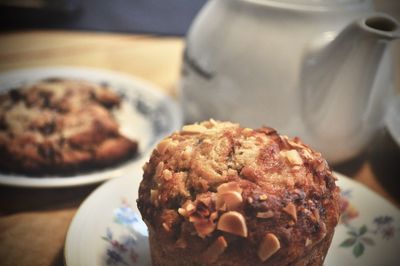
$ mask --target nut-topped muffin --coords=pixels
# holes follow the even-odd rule
[[[298,138],[292,139],[278,134],[274,129],[266,127],[258,129],[242,128],[236,123],[210,121],[184,126],[182,131],[175,133],[161,141],[153,152],[149,161],[144,167],[144,175],[139,190],[138,206],[143,218],[149,229],[149,238],[153,265],[322,265],[333,235],[339,216],[339,190],[335,183],[335,178],[321,154],[302,143]]]

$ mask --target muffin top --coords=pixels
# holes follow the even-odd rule
[[[264,127],[259,129],[241,128],[237,123],[210,121],[184,126],[181,132],[177,132],[161,141],[153,152],[149,161],[144,167],[144,175],[139,190],[138,206],[143,218],[150,230],[155,230],[160,237],[176,248],[190,249],[195,253],[200,253],[204,263],[213,263],[224,253],[235,250],[240,250],[262,262],[268,260],[272,262],[284,256],[287,262],[293,261],[324,238],[328,232],[332,232],[338,221],[339,213],[338,201],[339,197],[339,190],[335,183],[335,178],[321,154],[302,143],[298,138],[292,139],[278,134],[273,128]]]

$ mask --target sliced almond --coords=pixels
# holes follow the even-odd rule
[[[214,243],[209,246],[203,254],[202,256],[204,261],[207,263],[214,263],[218,258],[226,249],[228,245],[224,237],[223,236],[219,236]]]
[[[168,223],[162,223],[163,228],[168,232],[170,232],[171,229],[170,228],[167,224]]]
[[[221,193],[217,193],[216,207],[218,210],[225,209],[229,211],[232,210],[237,210],[241,205],[243,201],[241,194],[235,191],[229,191],[227,192]]]
[[[223,213],[218,222],[217,229],[223,231],[240,236],[245,237],[247,237],[248,231],[247,233],[247,228],[245,220],[242,214],[238,212],[234,211],[230,211],[225,213]]]
[[[288,214],[293,218],[293,220],[297,222],[297,212],[296,207],[291,201],[290,204],[289,202],[285,208],[283,208],[283,212],[284,211]]]
[[[167,139],[162,140],[157,146],[157,151],[162,154],[164,154],[168,149],[169,144],[171,141],[171,140],[167,138]]]
[[[242,192],[242,191],[241,187],[240,187],[238,182],[227,182],[229,183],[220,184],[222,185],[218,186],[217,191],[219,193],[221,193],[233,191],[237,192],[241,194]]]
[[[256,216],[257,218],[266,219],[270,218],[274,216],[274,213],[271,211],[267,211],[265,212],[258,212]]]
[[[183,126],[181,133],[186,134],[198,134],[203,132],[207,130],[204,126],[196,124],[191,124],[193,125],[187,125]]]
[[[280,242],[278,238],[273,234],[271,233],[267,233],[262,240],[259,246],[258,253],[257,253],[259,257],[263,262],[270,258],[270,257],[280,249]]]
[[[308,238],[307,238],[305,242],[305,245],[306,247],[312,244],[312,240]]]
[[[208,121],[211,126],[216,126],[218,124],[217,121],[212,118]]]

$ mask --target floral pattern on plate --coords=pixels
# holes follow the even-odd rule
[[[347,238],[338,246],[342,248],[352,248],[352,254],[357,258],[363,255],[367,246],[375,246],[377,237],[387,240],[391,240],[400,228],[395,228],[393,216],[387,215],[376,216],[372,222],[373,225],[368,227],[365,223],[359,227],[352,225],[352,220],[357,219],[360,215],[360,214],[356,207],[352,204],[350,199],[353,193],[352,189],[349,189],[342,191],[341,196],[342,196],[340,224],[347,228]]]
[[[113,213],[114,225],[117,225],[122,232],[116,236],[111,227],[107,227],[105,235],[100,237],[109,244],[108,245],[104,258],[106,265],[139,265],[140,259],[137,249],[142,245],[147,245],[147,240],[148,234],[146,226],[140,217],[132,208],[126,199],[122,199],[121,206],[114,210]]]

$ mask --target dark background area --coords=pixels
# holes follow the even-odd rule
[[[165,35],[183,36],[186,32],[192,20],[207,0],[0,0],[0,30],[5,31],[34,28],[84,30],[101,31],[147,33]]]

